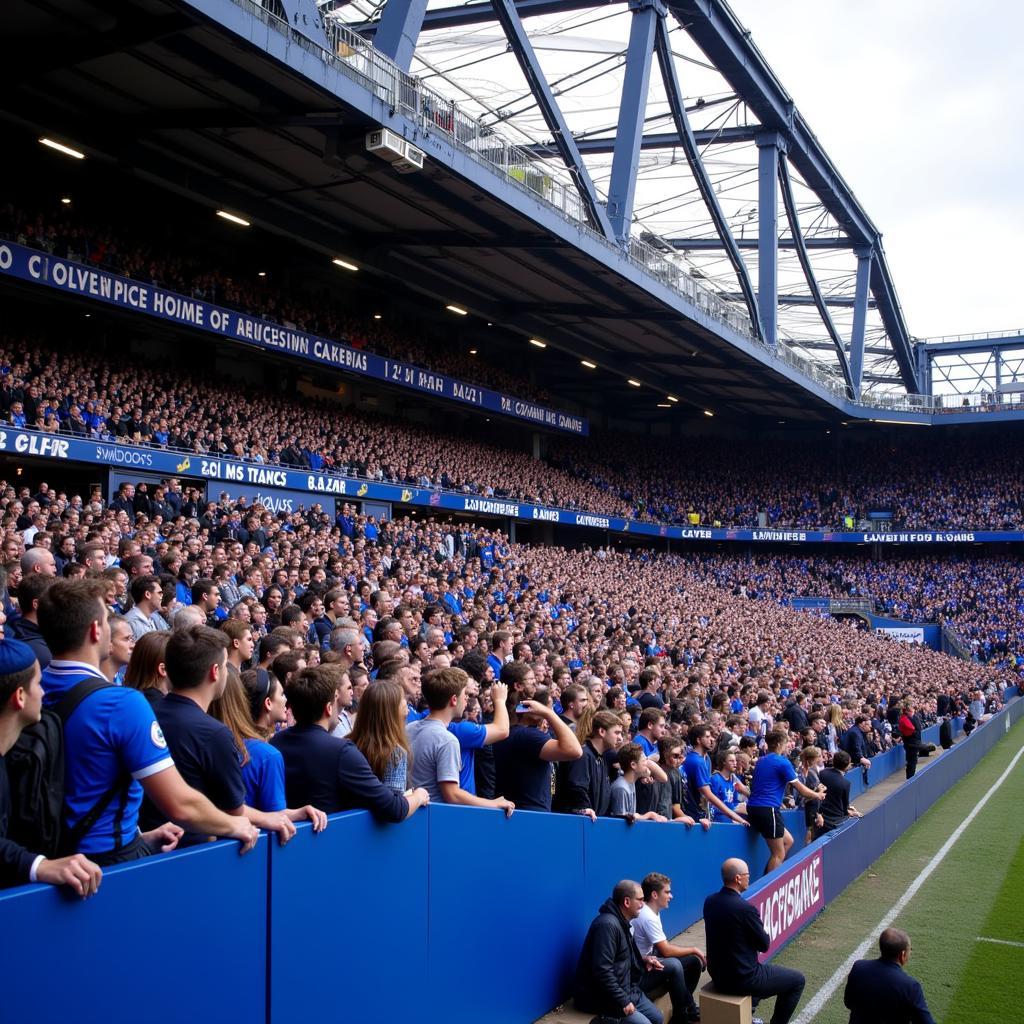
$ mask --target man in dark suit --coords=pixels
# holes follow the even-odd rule
[[[904,932],[895,928],[886,928],[879,938],[881,958],[873,960],[858,960],[854,965],[847,980],[843,1003],[850,1009],[850,1024],[935,1024],[927,1006],[921,984],[903,971],[911,952],[910,937]]]
[[[758,954],[769,949],[770,939],[754,906],[743,899],[741,894],[749,887],[750,873],[747,864],[740,859],[730,858],[723,863],[721,869],[723,888],[705,899],[703,911],[706,937],[708,970],[716,988],[727,994],[753,996],[755,1006],[760,998],[777,996],[771,1024],[787,1024],[797,1007],[805,985],[804,975],[796,970],[759,963]]]

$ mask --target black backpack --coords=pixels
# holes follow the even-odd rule
[[[11,793],[11,813],[6,836],[31,852],[49,857],[62,856],[76,852],[78,844],[92,827],[102,811],[126,783],[121,776],[69,833],[62,826],[66,819],[64,802],[65,784],[64,726],[81,703],[92,694],[113,684],[97,678],[90,678],[77,683],[53,709],[44,708],[39,722],[25,729],[5,758]]]

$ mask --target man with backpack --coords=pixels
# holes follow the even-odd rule
[[[111,685],[99,670],[110,644],[110,628],[103,598],[103,584],[90,580],[66,580],[55,583],[44,595],[39,604],[39,625],[54,658],[42,677],[44,708],[54,712],[40,723],[51,728],[38,759],[48,773],[48,803],[37,795],[36,819],[52,814],[54,790],[60,791],[63,801],[58,848],[86,854],[103,867],[174,849],[185,825],[190,831],[240,840],[242,854],[253,847],[260,833],[248,818],[219,811],[204,795],[186,784],[175,765],[150,705],[139,690]],[[138,830],[138,813],[144,792],[172,822],[144,834]],[[60,773],[55,767],[63,757]]]
[[[35,882],[70,886],[79,896],[88,897],[97,893],[102,876],[100,867],[79,853],[55,860],[29,850],[6,835],[11,808],[10,792],[4,757],[15,744],[24,729],[37,723],[41,716],[43,694],[38,662],[31,647],[15,639],[0,640],[0,887]]]

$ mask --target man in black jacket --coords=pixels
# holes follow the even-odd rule
[[[654,956],[642,957],[631,934],[630,922],[638,917],[643,906],[643,890],[636,881],[624,880],[617,883],[610,898],[602,905],[597,916],[591,924],[582,948],[577,968],[574,987],[574,1003],[578,1010],[611,1018],[624,1024],[663,1024],[664,1017],[643,992],[640,982],[646,971],[663,969],[661,963]]]
[[[716,988],[727,994],[753,996],[755,1006],[759,999],[773,996],[777,997],[771,1024],[786,1024],[791,1019],[804,989],[805,979],[801,972],[758,962],[758,954],[769,950],[770,940],[756,908],[740,895],[749,887],[750,875],[748,865],[740,859],[730,858],[721,865],[723,888],[705,899],[703,911],[706,937],[708,970]]]
[[[554,810],[584,815],[593,819],[608,815],[610,807],[610,782],[608,766],[604,758],[606,751],[616,750],[623,744],[623,723],[613,711],[600,711],[594,716],[591,736],[583,745],[583,757],[559,764],[556,770],[556,786]]]
[[[934,1020],[928,1009],[920,982],[904,973],[903,968],[909,959],[911,948],[910,937],[904,932],[895,928],[886,928],[879,938],[881,957],[875,960],[857,960],[849,974],[844,995],[844,1003],[850,1010],[850,1024],[887,1024],[891,1021],[911,1022],[911,1024],[934,1024]]]

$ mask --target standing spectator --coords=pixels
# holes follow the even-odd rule
[[[110,640],[107,656],[103,660],[100,667],[103,674],[113,683],[117,685],[122,685],[125,671],[133,652],[135,640],[129,623],[121,615],[111,614],[109,618]]]
[[[156,707],[156,715],[168,746],[186,781],[209,798],[213,804],[232,816],[246,816],[255,826],[276,832],[282,845],[294,835],[295,829],[289,817],[279,813],[268,813],[246,806],[239,754],[231,730],[208,713],[212,702],[222,696],[228,682],[226,640],[222,633],[202,626],[173,632],[165,648],[165,663],[171,691]],[[207,841],[201,833],[192,832],[184,835],[181,845],[188,846]],[[155,820],[150,811],[149,821]]]
[[[24,575],[18,587],[18,599],[21,615],[15,620],[6,624],[6,633],[12,637],[28,644],[35,654],[41,669],[46,669],[51,659],[50,651],[38,626],[38,608],[41,597],[55,581],[54,577],[38,573]]]
[[[170,686],[166,675],[165,652],[170,632],[162,630],[144,634],[136,643],[124,675],[124,685],[139,690],[153,707],[166,696]]]
[[[412,780],[414,786],[426,789],[432,799],[448,803],[503,809],[508,816],[514,811],[515,803],[500,796],[487,800],[466,791],[459,784],[461,761],[458,741],[448,728],[454,718],[462,717],[465,707],[468,675],[460,669],[450,668],[429,674],[422,684],[422,693],[429,709],[426,717],[408,724],[407,729],[412,757]]]
[[[539,811],[551,811],[553,763],[576,760],[582,755],[582,749],[575,735],[550,706],[550,691],[545,687],[539,687],[532,700],[525,700],[515,706],[517,721],[506,738],[495,746],[497,791],[504,794],[520,809]]]
[[[610,783],[608,766],[604,756],[620,747],[623,741],[623,723],[613,711],[603,710],[594,713],[588,727],[577,738],[582,740],[582,756],[578,759],[560,764],[556,772],[555,809],[567,813],[581,814],[594,819],[608,815],[610,808]]]
[[[405,793],[408,787],[409,746],[405,722],[407,712],[404,692],[399,684],[390,680],[381,680],[367,687],[360,700],[357,717],[349,737],[366,759],[372,771],[385,786],[399,794]]]
[[[716,771],[712,773],[710,784],[713,794],[734,813],[740,815],[745,811],[745,802],[740,798],[749,796],[749,790],[737,774],[737,754],[731,749],[720,749],[716,756]],[[722,821],[729,820],[717,807],[712,806],[712,821]]]
[[[704,801],[709,809],[713,809],[726,820],[748,827],[749,822],[733,810],[714,793],[711,783],[710,751],[715,748],[715,740],[708,726],[700,724],[690,728],[688,735],[692,748],[685,758],[681,772],[685,783],[684,794],[685,798],[684,809],[688,816],[696,819],[702,817],[701,805]]]
[[[99,582],[88,580],[57,581],[39,601],[40,627],[54,657],[42,678],[45,705],[53,707],[83,683],[89,691],[64,726],[66,828],[74,835],[77,826],[92,819],[74,845],[102,866],[140,859],[156,852],[173,849],[182,833],[181,827],[166,824],[141,834],[137,826],[143,791],[164,817],[189,827],[195,832],[240,840],[242,854],[254,847],[259,832],[247,818],[226,814],[183,780],[168,750],[167,742],[143,694],[130,688],[112,686],[99,670],[110,643],[110,629]]]
[[[852,764],[858,765],[866,770],[870,768],[870,761],[868,747],[868,737],[872,731],[871,718],[867,715],[861,714],[856,716],[853,726],[843,734],[840,745],[849,755]]]
[[[650,768],[641,747],[635,743],[627,743],[618,752],[617,760],[621,773],[611,784],[609,813],[614,817],[624,818],[630,825],[637,820],[665,822],[667,818],[652,810],[639,815],[636,811],[636,782],[650,777]]]
[[[651,971],[663,972],[660,962],[652,956],[642,957],[630,929],[631,924],[639,915],[644,904],[643,891],[635,881],[623,880],[616,884],[610,898],[603,903],[597,916],[590,926],[579,957],[574,984],[574,1004],[578,1010],[617,1020],[624,1024],[663,1024],[664,1017],[643,991],[644,975]]]
[[[324,665],[301,670],[292,677],[285,689],[288,705],[296,724],[274,736],[271,742],[282,754],[285,767],[285,787],[287,802],[292,806],[313,805],[328,814],[360,808],[369,810],[379,821],[400,823],[429,802],[429,795],[424,789],[414,789],[405,796],[387,787],[374,774],[365,756],[350,740],[337,739],[329,734],[337,722],[337,699],[339,676],[335,666]]]
[[[826,833],[835,829],[850,817],[861,817],[860,813],[849,802],[851,785],[845,774],[850,765],[849,755],[844,751],[839,751],[833,757],[831,767],[821,769],[819,773],[819,781],[824,786],[825,792],[819,811],[822,821],[815,829],[814,838],[818,838]]]
[[[749,886],[750,874],[747,864],[741,860],[730,858],[721,865],[723,888],[705,899],[703,910],[707,947],[707,967],[715,987],[726,994],[753,997],[754,1007],[761,998],[777,996],[771,1024],[788,1024],[798,1004],[805,985],[805,977],[798,971],[769,964],[759,964],[758,954],[768,951],[770,940],[755,906],[743,899],[742,894]]]
[[[806,798],[817,800],[820,794],[800,783],[792,764],[782,753],[788,741],[788,735],[782,729],[769,732],[765,738],[767,753],[759,757],[755,766],[750,795],[747,801],[747,817],[751,825],[765,840],[770,851],[764,874],[770,873],[782,863],[793,843],[793,838],[784,825],[781,809],[786,789],[789,785]]]
[[[700,1021],[700,1013],[693,997],[706,964],[706,957],[697,947],[676,945],[668,940],[661,923],[661,913],[669,907],[673,898],[671,881],[666,875],[652,872],[642,880],[644,903],[638,916],[631,923],[631,930],[641,956],[657,956],[663,966],[663,972],[646,972],[640,985],[648,995],[657,987],[667,986],[672,1004],[672,1024],[694,1023]]]
[[[100,867],[80,853],[64,858],[50,859],[27,850],[6,836],[11,810],[11,800],[5,757],[17,741],[22,731],[40,720],[43,698],[39,666],[32,647],[15,639],[0,640],[0,887],[39,882],[55,885],[69,885],[79,896],[90,897],[98,891],[102,875]]]

